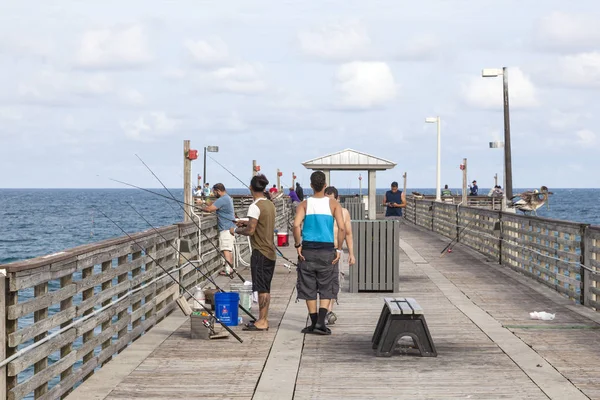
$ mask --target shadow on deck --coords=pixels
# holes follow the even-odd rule
[[[305,326],[306,314],[304,304],[295,302],[295,271],[289,273],[280,259],[274,277],[270,317],[271,329],[267,332],[248,333],[236,328],[245,343],[239,344],[232,338],[220,341],[190,340],[188,320],[176,312],[122,353],[72,393],[67,399],[196,399],[200,398],[289,399],[381,398],[398,399],[485,399],[496,398],[519,399],[600,399],[600,314],[577,305],[547,288],[516,273],[486,261],[484,257],[460,245],[456,245],[453,252],[440,257],[440,252],[449,240],[410,225],[402,225],[399,297],[414,297],[423,308],[438,354],[438,358],[423,358],[399,353],[390,358],[376,358],[371,347],[371,337],[387,293],[348,293],[346,281],[336,311],[339,320],[332,328],[332,336],[301,335],[300,330]],[[538,321],[528,318],[531,311],[546,311],[557,314],[554,321]],[[291,247],[283,250],[290,259],[295,250]]]

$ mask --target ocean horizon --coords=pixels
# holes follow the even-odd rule
[[[151,229],[131,208],[132,206],[148,219],[154,227],[165,226],[183,221],[183,212],[176,202],[142,190],[132,188],[84,189],[48,188],[16,189],[0,189],[0,264],[42,256],[81,245],[123,236],[120,230],[102,216],[102,211],[113,219],[130,234]],[[538,216],[600,226],[600,189],[564,188],[553,189],[554,194],[550,198],[549,205],[538,210]],[[413,191],[431,195],[435,194],[435,188],[406,188],[409,194]],[[359,188],[338,188],[340,195],[350,195],[359,194]],[[248,194],[248,188],[232,188],[227,191],[234,195]],[[183,189],[169,189],[179,200],[183,200]],[[154,192],[169,196],[166,190],[159,188],[146,188]],[[377,194],[384,194],[388,188],[377,188]],[[486,195],[490,188],[480,188],[480,193]],[[312,195],[312,190],[304,188],[305,195]],[[366,195],[368,191],[364,187],[361,192]],[[517,193],[523,189],[517,188],[513,191]],[[456,189],[450,188],[456,194]]]

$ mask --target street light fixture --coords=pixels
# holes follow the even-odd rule
[[[425,123],[437,123],[437,162],[436,183],[436,201],[441,201],[441,121],[439,116],[437,117],[429,117],[425,119]]]
[[[504,118],[504,198],[504,202],[513,196],[512,173],[511,152],[510,129],[509,103],[508,84],[508,72],[506,66],[501,69],[495,68],[487,68],[482,70],[482,77],[494,77],[503,76],[503,96]]]
[[[206,172],[206,153],[209,152],[217,152],[219,151],[219,147],[217,146],[208,146],[204,147],[204,162],[203,167],[204,165],[203,176],[203,183],[205,184],[207,183]]]

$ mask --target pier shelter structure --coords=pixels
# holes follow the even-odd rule
[[[326,176],[326,181],[329,186],[331,184],[330,175],[330,171],[368,171],[368,219],[372,220],[376,219],[376,172],[391,169],[395,167],[396,163],[388,160],[351,149],[346,149],[341,151],[327,155],[318,157],[302,163],[302,165],[308,169],[315,170],[320,170],[324,172]]]

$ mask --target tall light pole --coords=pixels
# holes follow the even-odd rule
[[[503,67],[502,69],[495,68],[482,70],[482,77],[496,77],[502,75],[503,77],[503,96],[504,118],[504,162],[505,188],[504,186],[505,199],[513,197],[512,173],[511,152],[510,129],[509,103],[508,84],[508,75],[507,68]]]
[[[207,146],[205,147],[204,148],[204,161],[203,168],[204,166],[203,173],[203,183],[205,184],[207,183],[206,172],[206,155],[207,151],[210,152],[217,152],[219,151],[219,147],[217,146]]]
[[[437,123],[437,162],[436,183],[436,201],[441,201],[441,121],[439,116],[437,117],[429,117],[425,119],[425,123]]]

